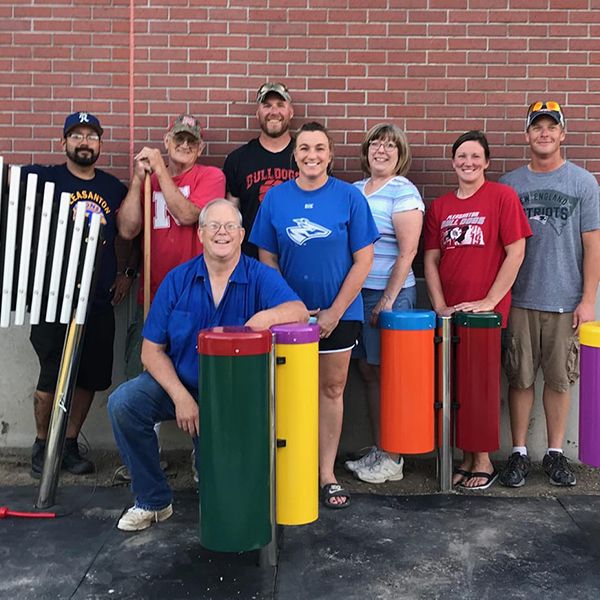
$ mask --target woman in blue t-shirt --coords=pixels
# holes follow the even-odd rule
[[[373,243],[378,239],[378,232],[365,198],[355,187],[329,175],[333,157],[333,142],[328,132],[320,123],[312,122],[302,125],[295,139],[294,155],[299,171],[299,177],[270,189],[262,203],[249,240],[258,246],[261,261],[280,270],[288,283],[300,297],[315,317],[320,329],[319,360],[319,472],[322,500],[328,508],[346,508],[350,502],[349,494],[337,482],[334,467],[343,419],[343,395],[346,382],[351,351],[355,344],[363,314],[360,291],[373,261]]]
[[[364,311],[361,340],[354,354],[359,360],[359,369],[366,383],[372,429],[376,445],[363,457],[354,461],[346,461],[345,466],[361,480],[371,483],[383,483],[389,480],[396,481],[403,479],[403,459],[397,454],[381,451],[379,445],[379,418],[380,336],[378,320],[380,311],[399,311],[414,308],[417,298],[415,278],[412,269],[412,263],[418,248],[425,207],[418,190],[405,176],[409,169],[412,156],[406,135],[398,126],[388,123],[374,125],[365,136],[361,145],[361,166],[367,177],[353,184],[366,196],[381,237],[374,246],[374,261],[361,293],[363,299]]]

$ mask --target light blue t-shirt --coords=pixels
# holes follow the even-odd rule
[[[399,253],[399,249],[392,219],[393,214],[416,209],[424,213],[425,207],[418,190],[409,180],[402,176],[396,176],[374,192],[368,195],[364,192],[368,179],[364,179],[353,183],[366,197],[381,237],[375,244],[375,253],[373,265],[363,287],[382,291],[386,286]],[[402,288],[413,287],[416,283],[412,268],[406,278]]]
[[[250,242],[278,256],[279,266],[284,277],[293,290],[299,295],[309,310],[329,308],[336,297],[353,263],[353,253],[375,242],[379,236],[367,202],[363,195],[352,185],[330,176],[321,188],[309,191],[303,190],[292,179],[269,190],[262,203],[249,238]],[[359,293],[340,320],[362,320],[363,316],[361,297]]]

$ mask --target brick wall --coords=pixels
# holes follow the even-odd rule
[[[526,105],[536,99],[553,99],[565,104],[568,128],[567,157],[600,174],[600,0],[21,0],[0,0],[0,153],[10,162],[56,162],[61,152],[58,139],[65,114],[77,109],[98,113],[107,129],[101,163],[126,181],[129,172],[130,148],[159,143],[170,117],[184,111],[200,115],[207,124],[208,162],[220,166],[226,153],[256,133],[254,91],[266,80],[284,81],[293,93],[296,111],[295,126],[307,119],[326,120],[337,142],[336,174],[351,181],[359,176],[358,145],[365,129],[378,122],[390,120],[407,130],[415,156],[410,175],[428,200],[455,184],[450,168],[448,145],[464,130],[480,127],[488,133],[492,147],[491,177],[522,163],[526,155],[522,130]],[[130,101],[133,96],[134,122],[130,118]],[[135,49],[130,44],[132,23]]]

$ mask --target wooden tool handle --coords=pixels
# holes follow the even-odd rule
[[[146,319],[150,305],[151,260],[151,201],[152,203],[150,174],[146,172],[144,183],[144,297],[144,320]]]

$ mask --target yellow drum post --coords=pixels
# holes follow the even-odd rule
[[[287,324],[274,327],[276,363],[275,379],[276,433],[277,442],[276,461],[276,523],[283,525],[300,525],[315,521],[318,517],[318,352],[319,330],[318,325],[296,324]]]

